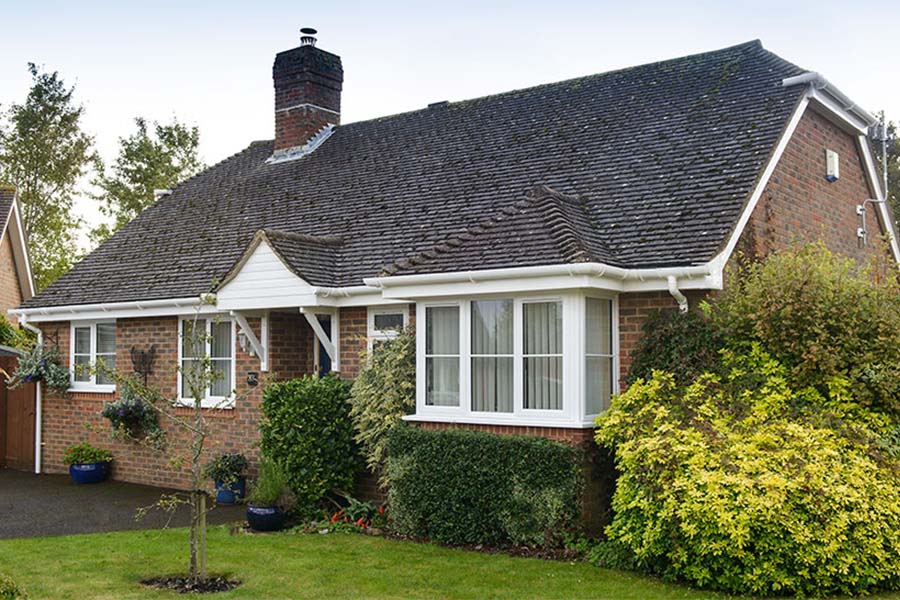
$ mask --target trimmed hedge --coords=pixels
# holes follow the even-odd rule
[[[301,505],[309,505],[319,500],[329,491],[334,489],[346,491],[352,486],[354,475],[361,464],[353,438],[353,429],[349,414],[350,382],[329,375],[325,377],[310,376],[271,384],[265,389],[261,406],[264,417],[260,422],[262,454],[280,464],[286,471],[290,485]]]
[[[393,429],[389,435],[387,469],[390,482],[389,499],[395,528],[402,533],[452,544],[529,544],[552,545],[560,541],[561,534],[576,527],[581,499],[584,451],[578,448],[536,437],[523,437],[462,430],[430,430],[404,425]]]

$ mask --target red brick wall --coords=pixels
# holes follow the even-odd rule
[[[364,361],[367,348],[367,307],[346,307],[340,309],[339,322],[340,344],[340,374],[342,378],[352,379],[357,376]]]
[[[159,420],[168,436],[169,446],[165,453],[138,444],[111,439],[109,422],[99,415],[105,403],[114,400],[115,394],[78,393],[63,397],[46,391],[43,402],[43,470],[50,473],[65,473],[62,457],[66,447],[84,440],[110,449],[115,457],[112,474],[115,479],[168,487],[187,488],[189,484],[188,467],[174,465],[171,459],[186,456],[188,436],[164,417]],[[254,462],[258,455],[258,425],[262,386],[251,388],[246,383],[248,372],[260,370],[259,360],[242,351],[236,343],[236,401],[234,409],[205,409],[204,414],[213,424],[207,446],[209,456],[224,452],[242,452]],[[156,356],[148,383],[172,399],[176,395],[178,324],[177,317],[122,319],[117,321],[117,368],[123,373],[133,372],[129,348],[147,349],[152,345],[156,345]],[[307,323],[290,314],[274,313],[271,318],[276,327],[270,327],[273,369],[270,378],[300,376],[311,363],[309,335],[313,334]],[[68,322],[43,324],[48,344],[58,343],[63,362],[68,365],[70,335]],[[248,319],[258,336],[259,319]],[[178,414],[191,415],[191,408],[177,409]]]
[[[858,151],[856,139],[810,108],[803,116],[776,167],[736,247],[752,258],[759,258],[775,250],[782,249],[807,241],[821,240],[833,251],[862,261],[881,249],[877,240],[885,231],[877,216],[877,206],[867,205],[867,220],[870,242],[868,246],[861,246],[856,233],[862,219],[856,214],[856,206],[873,196],[866,179],[863,160]],[[840,178],[834,182],[826,181],[826,148],[839,153]]]
[[[12,243],[8,232],[5,232],[0,240],[0,314],[16,324],[17,319],[7,314],[7,311],[20,305],[23,299],[14,258]],[[5,219],[4,214],[0,219]]]

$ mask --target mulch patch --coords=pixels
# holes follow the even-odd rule
[[[225,577],[219,576],[214,576],[195,582],[185,576],[162,576],[143,580],[140,582],[143,586],[179,592],[183,594],[190,593],[213,593],[229,591],[239,586],[241,582],[237,580],[230,580]]]
[[[386,538],[405,541],[411,541],[416,543],[435,544],[451,548],[480,552],[490,554],[502,554],[520,557],[559,561],[577,562],[583,560],[583,556],[575,550],[564,548],[549,548],[522,546],[493,546],[482,544],[447,544],[437,543],[427,539],[404,535],[391,532],[385,532],[377,535]]]

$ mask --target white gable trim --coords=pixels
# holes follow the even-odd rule
[[[276,308],[286,308],[312,304],[315,300],[315,288],[291,271],[265,237],[260,237],[251,252],[243,259],[239,269],[233,273],[216,294],[219,310],[254,310]]]
[[[0,242],[8,231],[13,250],[13,255],[20,287],[24,301],[33,297],[35,292],[29,256],[22,222],[20,209],[17,197],[14,197],[9,215],[8,214],[0,231]]]

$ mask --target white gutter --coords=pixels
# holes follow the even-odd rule
[[[817,72],[808,72],[803,74],[783,79],[782,85],[786,87],[797,85],[803,85],[808,84],[817,89],[828,93],[835,99],[842,104],[843,109],[852,113],[864,121],[868,128],[878,122],[876,118],[861,107],[856,104],[845,94],[833,84]]]
[[[36,381],[35,416],[35,456],[34,471],[37,475],[41,473],[42,435],[42,390],[41,381]],[[23,315],[18,318],[21,326],[37,334],[37,346],[39,351],[42,351],[43,341],[43,334],[40,329],[28,323],[27,318]]]
[[[174,307],[193,308],[205,302],[195,296],[190,298],[181,298],[157,300],[103,303],[56,306],[9,310],[9,314],[15,315],[21,319],[30,316],[42,316],[75,314],[85,312],[115,312],[125,310],[140,310],[144,309]]]
[[[677,302],[680,312],[685,313],[689,310],[688,301],[684,294],[678,289],[677,278],[673,275],[667,276],[667,284],[669,293]]]
[[[570,264],[471,271],[365,278],[364,282],[369,286],[383,289],[398,286],[426,284],[465,283],[474,283],[480,281],[557,276],[569,276],[584,275],[622,280],[666,280],[670,277],[691,279],[713,276],[717,274],[710,264],[682,267],[668,267],[652,269],[625,269],[600,263],[577,263]]]

